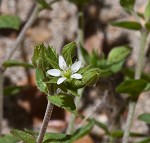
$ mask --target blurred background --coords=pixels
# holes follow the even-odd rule
[[[119,4],[119,0],[92,0],[84,5],[84,47],[90,55],[94,49],[100,58],[103,52],[107,58],[109,53],[114,47],[128,44],[132,49],[132,54],[128,57],[124,66],[134,68],[137,57],[136,56],[137,50],[140,44],[139,41],[140,36],[139,32],[126,30],[111,26],[111,21],[122,20],[134,20],[134,17],[126,13]],[[40,128],[47,104],[46,96],[36,88],[35,79],[35,73],[34,69],[27,66],[20,67],[10,66],[6,71],[4,75],[4,103],[3,108],[4,112],[3,127],[3,134],[9,133],[12,128],[22,129],[27,128],[37,130]],[[38,13],[33,23],[26,31],[20,44],[17,46],[18,48],[10,59],[18,61],[30,63],[35,44],[43,43],[46,45],[51,45],[56,48],[57,52],[60,53],[63,46],[69,42],[77,40],[78,30],[78,7],[73,3],[66,0],[60,0],[53,3],[50,10],[45,9]],[[91,108],[96,110],[90,115],[111,128],[123,128],[127,113],[127,101],[120,95],[115,92],[115,87],[120,84],[123,79],[123,75],[120,71],[100,80],[94,87],[89,87],[84,90],[82,100],[79,107],[79,111],[85,116],[91,112]],[[28,21],[36,6],[36,1],[32,0],[0,0],[0,15],[14,15],[20,18],[19,29],[5,28],[0,28],[0,63],[2,66],[3,63],[8,57],[15,43],[18,36]],[[132,131],[148,133],[150,129],[144,123],[137,120],[137,116],[142,113],[149,112],[150,106],[150,91],[142,94],[136,107],[135,119],[132,127]],[[51,121],[49,122],[48,131],[59,132],[65,131],[71,114],[55,106]],[[92,132],[92,137],[88,135],[78,142],[85,142],[92,143],[97,141],[95,140],[105,140],[104,133],[102,129],[95,127]],[[136,4],[135,9],[143,13],[147,0],[136,0]],[[144,69],[145,73],[150,73],[150,47],[146,54],[146,59]],[[80,118],[76,120],[76,124],[80,124],[81,120]],[[119,114],[121,114],[119,121],[117,119]]]

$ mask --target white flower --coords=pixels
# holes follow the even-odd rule
[[[48,74],[52,76],[59,77],[60,77],[57,82],[58,85],[65,81],[67,79],[73,78],[76,79],[82,79],[82,75],[75,72],[79,72],[78,71],[81,67],[81,62],[79,61],[75,62],[72,66],[67,66],[67,65],[63,57],[61,56],[59,56],[59,65],[60,69],[52,69],[47,71]]]

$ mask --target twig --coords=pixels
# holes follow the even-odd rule
[[[37,143],[42,143],[44,138],[45,133],[48,125],[49,120],[50,120],[54,105],[52,104],[48,101],[48,102],[45,114],[42,125],[40,130],[39,135],[37,139]]]
[[[29,18],[29,19],[19,34],[12,48],[12,49],[9,54],[7,59],[9,59],[7,60],[11,59],[14,53],[17,49],[22,41],[28,28],[33,24],[37,17],[40,10],[40,8],[38,4],[36,4],[32,13]]]
[[[142,73],[145,54],[145,49],[147,44],[147,40],[148,34],[146,30],[144,29],[142,29],[141,32],[141,41],[139,50],[138,54],[138,58],[136,67],[135,72],[135,79],[140,79]],[[127,118],[125,130],[123,138],[123,143],[128,143],[130,130],[132,123],[135,110],[135,107],[137,102],[133,100],[132,99],[129,103],[129,109]]]

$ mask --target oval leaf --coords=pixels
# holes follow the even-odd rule
[[[138,98],[139,94],[144,90],[147,84],[147,81],[146,81],[142,79],[137,80],[129,79],[131,80],[127,80],[120,84],[116,89],[117,92],[122,93],[126,93],[130,95],[132,99],[133,98]]]
[[[121,61],[125,59],[131,52],[131,48],[130,48],[127,46],[118,46],[120,47],[116,47],[111,50],[108,56],[107,60],[108,64],[113,64]]]
[[[120,0],[120,5],[128,12],[132,12],[134,8],[135,0]]]
[[[141,30],[142,28],[141,24],[137,22],[125,21],[121,21],[119,22],[112,22],[111,25],[114,26],[127,29],[134,30]]]
[[[147,123],[148,124],[150,124],[150,114],[141,114],[138,118],[138,119]]]
[[[81,128],[76,131],[75,130],[75,134],[74,132],[71,138],[70,141],[70,142],[77,141],[75,140],[79,139],[89,133],[92,129],[95,123],[92,119],[88,124]]]
[[[48,92],[47,86],[45,82],[43,81],[44,79],[44,75],[42,70],[38,68],[36,70],[36,84],[40,91],[41,91],[47,94]]]
[[[55,95],[51,96],[48,96],[48,100],[53,104],[59,107],[69,111],[73,113],[73,114],[77,114],[76,107],[74,102],[74,98],[72,96],[68,95]]]
[[[33,65],[25,62],[21,62],[14,60],[8,60],[4,62],[3,65],[5,68],[12,67],[19,66],[27,68],[33,68]]]
[[[6,136],[0,137],[0,143],[14,143],[19,142],[18,138],[15,137],[11,135],[4,135]]]
[[[66,134],[62,134],[62,133],[46,133],[45,137],[44,137],[44,142],[43,143],[50,143],[50,142],[53,142],[53,143],[57,142],[58,143],[59,142],[60,143],[61,142],[61,143],[64,143],[64,142],[67,143],[67,142],[70,139],[71,136]],[[68,143],[69,143],[69,142]]]
[[[145,23],[145,26],[148,31],[150,31],[150,22],[146,22],[148,23]]]
[[[17,16],[7,15],[3,15],[1,16],[0,17],[0,28],[9,28],[13,29],[18,30],[21,24],[21,21],[19,17]]]
[[[36,143],[36,141],[34,137],[28,133],[20,130],[13,130],[12,129],[11,134],[15,136],[26,143]]]

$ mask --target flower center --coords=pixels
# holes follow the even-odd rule
[[[68,79],[69,79],[72,73],[71,69],[66,69],[68,70],[63,71],[63,76],[67,78]]]

